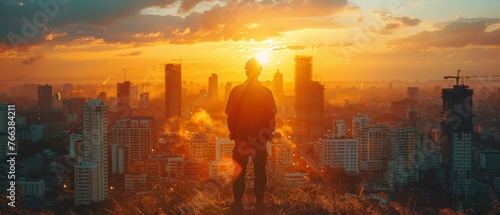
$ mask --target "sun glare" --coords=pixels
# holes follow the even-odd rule
[[[261,64],[265,64],[269,62],[270,61],[270,57],[268,53],[264,52],[262,52],[258,53],[255,57]]]

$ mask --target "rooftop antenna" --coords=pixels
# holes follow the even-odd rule
[[[134,69],[130,69],[124,68],[122,69],[124,72],[124,81],[127,81],[126,71],[129,70],[136,70]]]

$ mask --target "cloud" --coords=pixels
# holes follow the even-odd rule
[[[412,49],[427,49],[431,47],[463,47],[469,45],[500,45],[500,29],[489,31],[485,31],[489,26],[500,22],[500,19],[496,18],[489,19],[485,18],[473,18],[475,19],[457,18],[459,19],[446,23],[436,25],[441,26],[439,29],[430,31],[430,30],[420,32],[414,35],[404,38],[392,40],[388,43],[389,45]]]
[[[418,25],[421,21],[420,19],[408,17],[406,16],[404,17],[397,17],[393,18],[393,21],[397,22],[398,21],[402,24],[406,26],[414,26]]]
[[[43,1],[24,1],[22,7],[18,2],[14,4],[12,1],[3,1],[0,5],[0,38],[0,43],[7,44],[12,46],[23,45],[30,45],[42,43],[47,39],[53,39],[50,35],[54,32],[66,32],[66,29],[71,30],[79,28],[76,32],[82,32],[90,28],[101,30],[123,18],[133,16],[137,16],[143,8],[154,6],[168,6],[177,0],[110,0],[104,1],[96,0],[76,1],[78,0],[67,1],[45,0]],[[71,36],[71,32],[66,33]],[[90,36],[98,36],[96,35],[87,35]],[[74,39],[70,37],[68,40]]]
[[[396,30],[400,30],[405,28],[412,27],[419,25],[422,21],[420,19],[406,16],[402,17],[393,17],[393,14],[388,11],[372,11],[373,14],[380,17],[381,19],[381,23],[382,28],[378,29],[370,29],[372,33],[385,34],[390,34],[396,31]]]
[[[287,50],[291,50],[295,51],[299,50],[303,50],[309,47],[301,45],[290,45],[288,46],[279,46],[272,49],[271,51],[276,51]]]
[[[25,59],[21,62],[24,65],[31,65],[42,59],[44,57],[44,53],[39,49],[34,49],[31,54],[32,54],[31,56]]]
[[[377,33],[384,34],[390,34],[396,31],[396,30],[400,30],[409,27],[417,26],[421,21],[420,19],[408,17],[395,17],[393,18],[386,18],[385,23],[385,25],[383,29],[377,32]]]
[[[116,55],[118,57],[124,57],[139,56],[143,54],[143,52],[141,51],[134,51],[132,52],[124,53]]]
[[[227,40],[262,40],[274,36],[278,36],[287,31],[308,28],[335,28],[339,26],[334,21],[320,18],[339,12],[350,11],[356,7],[350,4],[345,0],[327,0],[253,1],[245,0],[241,1],[231,0],[222,1],[212,4],[214,6],[203,11],[189,11],[204,1],[192,0],[182,1],[178,10],[187,13],[184,17],[179,14],[161,15],[142,14],[141,11],[146,8],[165,8],[174,6],[177,0],[116,0],[102,1],[96,0],[78,1],[74,0],[59,6],[54,16],[49,16],[46,26],[35,26],[33,36],[23,34],[23,29],[26,23],[22,18],[27,17],[28,22],[32,23],[34,14],[46,13],[42,10],[37,1],[27,2],[22,6],[6,3],[0,3],[0,25],[4,27],[0,28],[0,44],[12,45],[6,36],[12,33],[26,39],[19,43],[30,46],[44,44],[54,47],[70,47],[73,42],[81,38],[93,38],[100,39],[105,43],[134,44],[138,45],[157,42],[180,43],[191,43]],[[215,0],[206,0],[212,2]]]
[[[180,12],[188,12],[192,9],[198,4],[204,1],[202,0],[183,0],[179,9]]]
[[[308,47],[300,45],[294,45],[286,47],[290,50],[303,50],[307,48],[308,48]]]

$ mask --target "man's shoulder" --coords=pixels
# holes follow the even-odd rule
[[[271,89],[270,89],[262,84],[258,84],[260,85],[259,88],[267,94],[272,94],[272,93]]]
[[[261,83],[260,82],[248,83],[250,82],[245,82],[243,83],[238,85],[233,88],[233,91],[241,93],[244,89],[249,88],[250,91],[257,92],[263,92],[266,94],[272,94],[272,91]]]
[[[240,85],[235,85],[237,86],[233,87],[231,91],[236,93],[242,91],[244,88],[244,84],[238,84]]]

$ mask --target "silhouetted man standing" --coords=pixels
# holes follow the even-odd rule
[[[228,116],[227,121],[231,139],[235,141],[235,146],[233,150],[233,162],[235,166],[235,171],[233,177],[233,189],[234,201],[231,206],[232,209],[240,210],[244,208],[241,201],[245,191],[245,178],[249,156],[251,157],[254,164],[255,181],[254,188],[254,193],[256,198],[255,209],[265,209],[266,205],[263,201],[267,180],[266,172],[265,168],[268,154],[266,146],[267,142],[272,140],[275,127],[275,116],[277,111],[274,99],[271,91],[259,82],[258,78],[262,70],[262,65],[254,58],[247,61],[245,67],[247,79],[244,83],[233,88],[229,97],[225,112]]]

